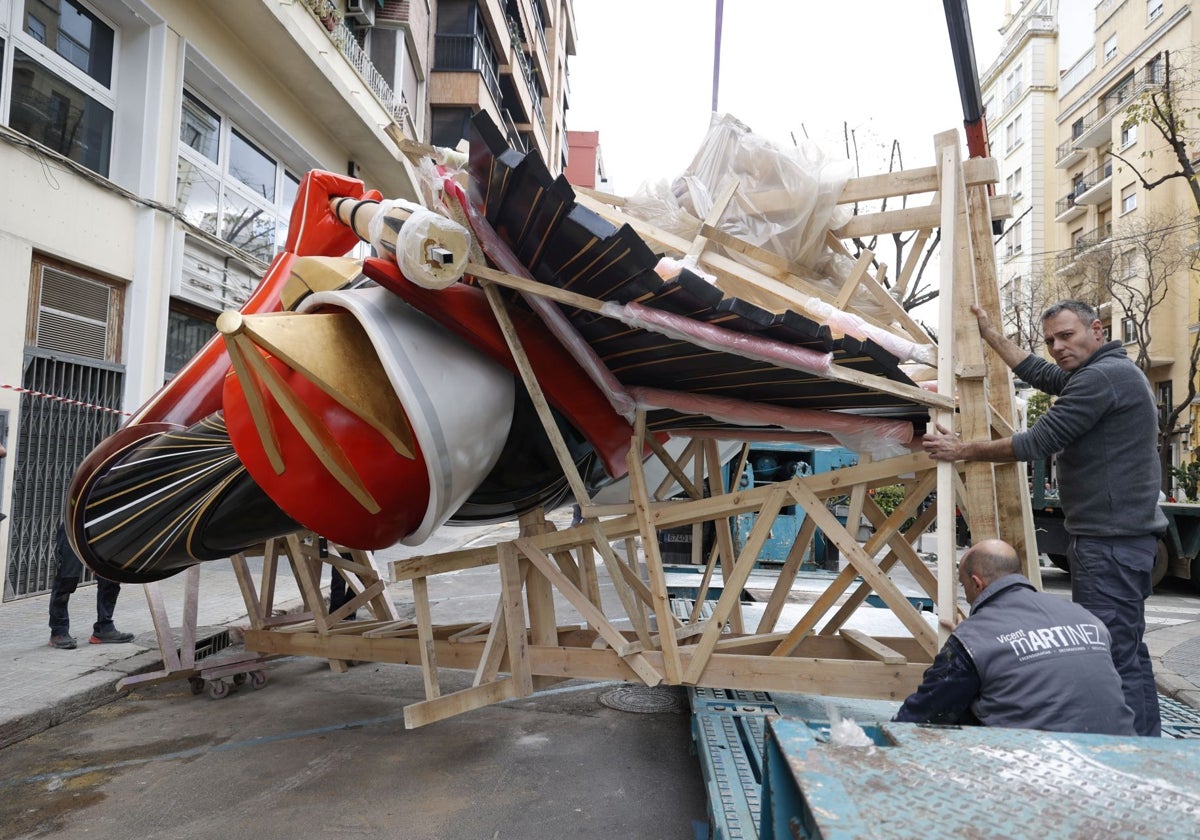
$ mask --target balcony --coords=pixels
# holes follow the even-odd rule
[[[1018,84],[1014,89],[1008,92],[1003,99],[1002,104],[1002,112],[1011,108],[1021,97],[1025,91],[1024,85]]]
[[[396,166],[397,145],[387,130],[399,128],[405,136],[416,137],[410,112],[416,103],[406,103],[402,94],[393,90],[358,45],[349,29],[328,14],[334,7],[326,0],[307,0],[295,3],[280,3],[269,0],[243,0],[237,3],[210,3],[203,6],[232,33],[244,33],[258,44],[287,44],[288,48],[258,50],[255,57],[273,78],[285,80],[292,90],[303,92],[305,106],[338,128],[339,141],[354,151],[355,162],[372,176],[373,184],[390,196],[415,200],[420,193],[403,167]],[[329,20],[329,25],[322,25],[322,16]]]
[[[1056,256],[1056,270],[1061,271],[1069,268],[1083,256],[1098,249],[1110,240],[1112,236],[1112,222],[1106,222],[1090,231],[1077,237],[1072,247],[1068,250]]]
[[[1068,168],[1078,163],[1084,159],[1086,155],[1086,149],[1079,147],[1076,142],[1076,137],[1071,139],[1058,146],[1056,152],[1055,167],[1063,169]]]
[[[1155,64],[1129,76],[1101,98],[1097,106],[1087,113],[1077,124],[1078,136],[1075,143],[1081,148],[1097,148],[1104,145],[1112,139],[1112,121],[1132,100],[1146,90],[1160,86],[1164,79],[1164,69]]]
[[[1112,163],[1110,159],[1103,164],[1085,175],[1076,183],[1074,192],[1076,204],[1087,205],[1098,205],[1110,202],[1112,195]]]
[[[1078,135],[1075,141],[1079,148],[1097,148],[1106,144],[1111,141],[1111,127],[1115,112],[1102,100],[1097,106],[1089,111],[1076,123]]]
[[[487,39],[478,34],[470,33],[440,33],[435,36],[435,45],[433,69],[434,73],[477,73],[490,95],[497,109],[501,108],[502,96],[499,78],[499,64],[495,53]],[[434,104],[474,104],[474,93],[469,90],[465,93],[467,100],[463,102],[441,99]]]
[[[1078,217],[1086,212],[1086,207],[1080,205],[1075,202],[1075,194],[1072,192],[1057,201],[1055,207],[1055,221],[1058,223],[1066,223]]]

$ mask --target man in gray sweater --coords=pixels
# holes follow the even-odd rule
[[[932,458],[945,461],[1030,461],[1056,454],[1061,504],[1070,540],[1068,558],[1072,573],[1072,599],[1102,620],[1112,636],[1112,655],[1138,735],[1161,735],[1158,701],[1149,654],[1144,642],[1144,601],[1151,593],[1158,538],[1168,525],[1158,505],[1161,476],[1157,447],[1157,412],[1150,384],[1117,341],[1105,341],[1102,325],[1092,307],[1079,301],[1061,301],[1042,315],[1043,336],[1055,365],[1024,350],[1003,336],[980,308],[972,306],[983,338],[1021,379],[1058,399],[1030,430],[996,440],[963,441],[940,426],[924,435],[923,447]]]

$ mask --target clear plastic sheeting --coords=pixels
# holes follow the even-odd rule
[[[793,148],[783,148],[758,135],[731,115],[714,114],[705,140],[686,171],[665,188],[665,182],[644,184],[626,203],[626,212],[686,238],[693,238],[699,230],[699,221],[710,213],[714,200],[730,178],[737,178],[739,184],[717,228],[744,241],[773,252],[808,268],[823,256],[825,231],[841,226],[849,217],[849,211],[838,208],[836,202],[852,172],[850,161],[828,156],[817,144],[807,141]]]
[[[819,376],[830,374],[833,362],[832,354],[819,352],[725,329],[715,325],[634,303],[623,305],[606,301],[601,308],[601,315],[619,320],[629,326],[654,332],[717,352],[728,353]]]
[[[378,211],[371,219],[368,228],[371,243],[378,253],[391,255],[407,279],[421,287],[435,290],[445,288],[461,278],[470,253],[471,237],[466,228],[454,221],[411,202],[400,200],[381,201]],[[390,225],[385,222],[389,217],[403,219],[397,233],[395,224]]]
[[[628,393],[636,402],[637,408],[649,411],[667,409],[682,413],[707,416],[731,426],[775,426],[789,431],[826,433],[852,451],[869,454],[875,461],[908,454],[914,428],[910,422],[821,410],[780,407],[722,397],[636,386],[628,389]]]

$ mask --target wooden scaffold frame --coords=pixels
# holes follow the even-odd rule
[[[391,579],[411,582],[416,617],[406,622],[382,614],[390,603],[380,581],[355,587],[357,598],[331,616],[313,608],[321,599],[309,571],[298,575],[312,617],[309,623],[274,627],[260,611],[245,639],[247,649],[266,655],[285,654],[417,665],[423,672],[426,698],[404,709],[409,728],[534,691],[557,680],[578,678],[899,699],[914,689],[945,636],[894,583],[889,573],[902,567],[936,606],[937,617],[948,622],[960,615],[955,596],[955,528],[938,528],[936,573],[928,568],[913,546],[935,522],[953,523],[960,508],[976,540],[1000,535],[1016,546],[1031,580],[1040,580],[1023,464],[937,464],[920,451],[748,489],[724,485],[718,441],[736,437],[736,430],[695,435],[675,458],[646,429],[645,411],[637,410],[628,452],[629,498],[625,504],[594,505],[572,460],[500,293],[502,287],[599,314],[604,302],[477,264],[467,268],[484,291],[584,517],[583,523],[560,530],[539,514],[522,517],[518,537],[491,545],[394,561]],[[931,420],[972,439],[1013,434],[1016,417],[1008,368],[986,361],[971,306],[977,304],[1000,320],[991,221],[1009,214],[1010,201],[987,194],[999,171],[993,159],[962,161],[956,130],[936,136],[937,166],[849,181],[840,203],[933,194],[930,204],[856,216],[828,238],[831,247],[846,253],[842,239],[914,230],[922,242],[938,227],[942,238],[940,324],[935,393],[845,369],[830,373],[864,387],[898,390],[929,408]],[[872,254],[862,255],[837,296],[814,292],[784,259],[723,233],[715,227],[737,183],[730,183],[690,243],[622,213],[618,201],[581,193],[578,201],[617,224],[628,224],[657,251],[689,256],[714,273],[723,292],[776,309],[803,306],[804,295],[819,294],[841,309],[863,294],[887,311],[886,325],[917,341],[933,343],[880,283],[885,267],[871,273]],[[672,609],[657,535],[662,529],[714,524],[716,541],[705,562],[696,609],[681,617]],[[431,616],[429,581],[439,575],[494,566],[497,600],[489,622],[436,625]],[[789,504],[804,509],[805,519],[755,627],[747,626],[741,596],[777,513]],[[837,547],[847,564],[793,625],[775,629],[816,528]],[[909,635],[876,638],[846,624],[871,593],[890,610]],[[444,694],[438,676],[442,668],[473,670],[472,687]],[[728,518],[751,511],[757,518],[740,552],[735,552]],[[897,483],[905,488],[904,500],[889,514],[879,507],[870,491]],[[351,608],[378,599],[372,622],[337,623]],[[583,618],[583,624],[561,625],[556,614],[555,592]],[[647,449],[670,477],[651,489],[645,467]],[[850,497],[845,525],[826,506],[833,496]],[[704,618],[698,609],[719,574],[721,593]],[[615,591],[619,605],[601,603],[601,568]],[[901,289],[910,281],[916,261],[910,258],[895,281]],[[766,267],[757,271],[725,255],[733,250]],[[865,542],[859,539],[858,524],[863,516],[874,529]],[[681,488],[688,499],[666,499],[667,491]],[[920,504],[936,491],[936,507]]]

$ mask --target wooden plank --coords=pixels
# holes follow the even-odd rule
[[[431,700],[440,696],[440,688],[436,653],[433,643],[434,638],[433,633],[429,600],[427,579],[419,578],[412,581],[412,586],[421,656],[421,664],[426,700]]]
[[[931,229],[923,227],[909,244],[910,249],[902,269],[893,287],[893,292],[897,300],[903,300],[907,293],[908,285],[923,257],[923,250],[931,235]]]
[[[648,685],[658,685],[662,680],[662,675],[650,667],[642,656],[629,650],[630,644],[616,628],[612,626],[602,611],[597,607],[564,575],[554,565],[544,553],[526,539],[518,538],[514,544],[518,551],[524,554],[534,566],[580,613],[584,619],[613,649],[617,654],[626,660]],[[534,644],[548,644],[544,640]],[[557,634],[553,642],[557,642]]]
[[[464,712],[484,707],[501,701],[518,697],[514,680],[508,677],[457,691],[440,697],[404,706],[405,729],[413,729],[458,715]]]
[[[851,300],[860,283],[866,275],[869,268],[874,258],[874,253],[868,249],[863,249],[850,271],[834,302],[834,307],[839,310],[847,311]]]
[[[929,166],[853,178],[847,182],[838,199],[838,205],[937,191],[940,186],[937,166]],[[999,162],[994,158],[973,158],[964,162],[963,170],[968,185],[984,185],[999,182]]]
[[[814,521],[810,517],[805,517],[781,568],[778,577],[757,628],[757,634],[771,633],[778,621],[791,590],[791,586],[802,564],[804,556],[812,542],[816,529]]]
[[[501,597],[507,640],[509,666],[517,696],[524,697],[533,693],[533,676],[530,668],[522,594],[523,575],[515,546],[510,541],[496,545],[497,560],[501,576]]]
[[[586,486],[577,469],[527,356],[498,289],[489,282],[480,280],[480,284],[484,289],[486,296],[511,352],[523,382],[574,496],[581,504],[590,501]]]
[[[686,257],[694,260],[698,259],[707,246],[708,241],[703,232],[704,226],[717,227],[739,185],[739,179],[733,176],[727,176],[721,188],[714,199],[713,204],[702,225],[700,231],[686,253]]]
[[[956,521],[955,485],[956,465],[946,462],[937,462],[937,522],[946,524],[937,530],[938,586],[936,605],[939,621],[939,638],[943,644],[948,634],[944,624],[950,622],[955,598],[954,567],[956,563],[955,528],[949,526]],[[961,158],[958,131],[946,131],[935,136],[940,179],[942,254],[954,255],[959,246],[957,218],[966,212],[965,197],[959,178]],[[956,308],[954,298],[957,291],[955,280],[955,259],[941,260],[940,276],[939,312],[941,329],[949,336],[956,339],[955,324]],[[955,340],[944,341],[938,344],[938,392],[955,394]],[[954,431],[954,412],[940,410],[931,414],[931,418],[943,428]]]
[[[654,610],[661,638],[666,680],[671,685],[681,684],[682,668],[677,644],[673,634],[669,630],[673,628],[675,620],[670,607],[656,531],[651,519],[648,491],[643,470],[641,455],[645,433],[645,411],[638,409],[635,421],[635,431],[627,457],[631,498],[634,504],[640,532]]]
[[[651,647],[649,627],[643,601],[636,597],[630,584],[626,579],[622,563],[603,534],[597,521],[594,520],[588,523],[594,534],[596,550],[600,553],[608,571],[610,580],[638,638],[645,648]]]
[[[686,684],[694,684],[703,670],[729,615],[740,602],[742,591],[757,562],[759,554],[787,497],[787,489],[778,485],[768,497],[758,514],[745,544],[732,569],[725,570],[722,594],[714,608],[709,622],[691,655],[683,679]]]
[[[834,235],[842,239],[864,238],[940,226],[941,218],[939,207],[929,205],[855,216],[843,226],[833,231]],[[1002,219],[1012,217],[1012,202],[1010,196],[992,196],[990,203],[990,219]],[[943,253],[952,253],[945,249],[943,243]]]
[[[184,606],[181,626],[180,664],[182,668],[189,669],[195,667],[196,655],[198,597],[200,570],[198,565],[192,565],[185,571]]]
[[[262,629],[264,617],[258,595],[254,587],[253,579],[244,555],[239,553],[230,557],[232,567],[246,606],[250,627],[254,629]]]
[[[175,643],[170,621],[166,609],[161,589],[156,582],[143,584],[143,589],[151,616],[159,648],[162,655],[166,673],[170,673],[182,670],[182,664]]]
[[[861,631],[849,628],[841,628],[840,635],[849,643],[860,650],[870,658],[886,664],[897,665],[907,663],[907,658],[903,655],[870,637]]]
[[[872,558],[845,529],[819,499],[800,482],[793,481],[789,492],[806,511],[806,516],[814,518],[826,537],[834,542],[848,562],[882,599],[915,638],[932,656],[939,647],[936,633],[889,578],[881,572]]]

